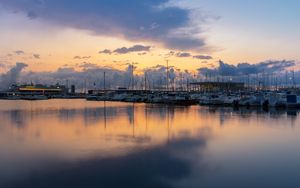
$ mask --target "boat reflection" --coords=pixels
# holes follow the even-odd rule
[[[21,187],[124,187],[175,187],[198,187],[199,183],[208,183],[206,174],[217,174],[221,171],[218,162],[209,155],[219,154],[215,156],[226,156],[237,151],[227,152],[224,148],[230,148],[238,143],[242,143],[246,136],[250,134],[256,140],[275,139],[270,136],[279,135],[278,128],[292,129],[299,123],[298,112],[271,110],[239,108],[240,109],[192,106],[188,107],[153,104],[143,104],[108,102],[89,102],[82,100],[67,101],[63,100],[36,101],[20,103],[15,101],[2,103],[0,110],[0,117],[1,121],[0,132],[0,187],[16,188]],[[244,148],[255,151],[247,144]],[[242,158],[234,162],[244,162]],[[268,143],[261,143],[262,148]],[[219,139],[230,136],[230,139]],[[220,178],[221,174],[214,177]],[[283,147],[286,143],[280,143]]]

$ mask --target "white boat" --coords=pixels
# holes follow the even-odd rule
[[[239,103],[237,102],[241,99],[239,98],[241,97],[235,96],[227,95],[229,96],[225,96],[224,99],[224,105],[229,106],[235,105]]]
[[[267,98],[269,105],[269,107],[279,108],[280,107],[286,107],[287,103],[286,99],[286,95],[281,93],[274,93],[270,94]]]
[[[114,94],[111,99],[114,101],[125,101],[125,100],[128,96],[128,94],[126,93],[122,93],[120,94]]]
[[[224,97],[222,95],[212,94],[211,95],[207,94],[208,95],[203,95],[200,99],[199,101],[200,105],[224,105]]]

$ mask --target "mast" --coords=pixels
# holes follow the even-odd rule
[[[292,78],[293,76],[292,80],[293,78],[293,88],[297,87],[296,86],[295,79],[295,73],[293,69],[292,74],[293,72]]]
[[[144,74],[144,90],[147,90],[147,84],[146,81],[147,83],[146,77],[147,79],[146,75],[146,71]]]
[[[169,60],[166,60],[167,70],[167,92],[169,89]]]
[[[134,90],[134,65],[132,61],[131,67],[132,81],[132,90]]]
[[[87,81],[85,77],[84,84],[84,94],[88,93],[87,92]]]
[[[288,86],[288,72],[286,70],[285,79],[286,84],[285,82],[286,86],[285,84],[286,89]]]
[[[248,91],[250,90],[250,75],[248,73],[247,77],[247,81]]]
[[[104,70],[103,77],[103,81],[104,81],[103,85],[103,89],[106,90],[106,72]]]

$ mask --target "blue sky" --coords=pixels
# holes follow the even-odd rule
[[[300,1],[294,0],[288,0],[284,1],[280,0],[225,0],[211,0],[207,1],[203,0],[191,0],[187,1],[178,1],[182,5],[192,8],[195,8],[213,15],[221,17],[218,21],[210,22],[208,34],[211,38],[218,38],[215,42],[221,44],[223,40],[227,41],[225,45],[221,48],[230,49],[234,49],[236,53],[241,53],[238,49],[246,50],[249,55],[257,49],[262,51],[266,51],[265,54],[254,53],[252,56],[258,55],[263,59],[264,55],[266,59],[271,58],[300,58],[300,56],[298,52],[300,39],[300,26],[299,22],[300,14]],[[254,58],[247,57],[243,60],[252,59],[256,59]],[[230,42],[237,43],[236,45],[230,44]]]
[[[242,26],[248,29],[261,29],[270,32],[278,33],[279,35],[294,34],[300,31],[300,24],[297,23],[300,16],[299,7],[300,9],[300,1],[296,0],[229,0],[211,0],[207,1],[201,0],[190,0],[188,4],[200,7],[204,10],[211,11],[215,14],[221,17],[221,23],[229,27],[233,27],[238,28]]]

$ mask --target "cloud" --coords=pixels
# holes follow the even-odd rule
[[[90,59],[92,57],[90,56],[74,56],[73,59]]]
[[[104,49],[104,50],[98,52],[101,54],[112,54],[112,51],[108,49]]]
[[[142,56],[147,54],[147,52],[140,52],[142,53],[138,53],[138,55]]]
[[[192,53],[188,52],[177,52],[177,53],[173,51],[171,51],[165,55],[167,57],[174,56],[182,58],[186,58],[193,57],[195,59],[205,60],[209,60],[213,59],[212,56],[204,55],[193,55]]]
[[[274,73],[279,73],[286,70],[288,68],[292,67],[296,65],[296,61],[292,60],[286,60],[276,61],[270,60],[262,62],[255,64],[244,63],[240,63],[237,65],[232,65],[225,63],[224,62],[220,60],[219,62],[219,66],[216,68],[201,68],[197,70],[202,74],[214,74],[222,76],[232,76],[247,75],[254,74],[269,73],[267,74]]]
[[[97,64],[90,62],[83,62],[76,65],[76,67],[69,67],[68,65],[60,67],[58,70],[51,72],[25,72],[21,75],[21,79],[23,83],[31,83],[29,82],[52,85],[59,82],[64,84],[67,79],[70,84],[75,84],[77,88],[81,89],[86,87],[89,88],[94,88],[93,83],[96,83],[96,88],[103,88],[103,73],[106,72],[106,88],[116,89],[120,87],[130,88],[132,85],[132,68],[137,69],[135,62],[133,68],[131,62],[115,62],[118,63],[123,63],[117,66],[121,67],[126,66],[124,70],[119,70],[114,68],[108,67],[103,67]],[[155,88],[159,88],[165,87],[166,83],[166,67],[163,65],[159,65],[152,67],[141,70],[146,73],[147,77],[147,84],[151,89]],[[169,70],[169,83],[180,84],[180,79],[175,79],[183,75],[184,79],[189,78],[193,78],[191,74],[187,72],[180,72],[180,70],[170,65]],[[134,75],[134,81],[136,86],[141,87],[144,83],[145,75]],[[185,82],[187,80],[182,80]]]
[[[178,57],[183,57],[181,58],[185,57],[189,57],[193,56],[189,53],[185,52],[180,52],[176,53],[177,58]]]
[[[151,48],[151,46],[137,45],[135,45],[131,47],[124,47],[118,48],[114,50],[105,49],[101,51],[98,52],[101,54],[113,54],[111,53],[118,54],[126,54],[136,52],[141,52],[137,55],[145,55],[147,51],[148,52],[149,52]]]
[[[126,47],[119,48],[114,50],[113,52],[119,54],[125,54],[135,52],[146,52],[150,51],[150,48],[152,47],[148,46],[139,45],[135,45],[133,46],[128,48]]]
[[[1,76],[0,89],[5,90],[7,90],[12,84],[16,84],[20,75],[21,71],[26,67],[29,66],[26,64],[21,62],[17,62],[15,66],[11,68],[8,72],[2,75]]]
[[[207,61],[201,61],[202,64],[206,64],[210,62]]]
[[[174,51],[170,51],[167,55],[172,56],[176,53]]]
[[[202,49],[205,45],[205,40],[199,36],[202,30],[198,28],[200,24],[192,24],[191,15],[191,10],[172,5],[169,0],[132,0],[128,1],[120,0],[78,0],[74,1],[66,0],[1,0],[0,5],[13,12],[23,12],[31,19],[39,19],[47,21],[52,24],[58,25],[64,27],[69,27],[91,31],[95,34],[105,36],[116,36],[131,41],[149,41],[162,44],[163,46],[171,49],[190,50],[197,50]],[[203,19],[198,19],[203,23]]]
[[[15,54],[19,55],[23,55],[25,52],[21,50],[17,50],[16,52],[15,50]]]
[[[131,76],[131,68],[130,70],[131,65],[127,65],[126,70],[119,70],[112,68],[106,67],[102,67],[96,64],[88,62],[83,62],[79,64],[78,63],[77,67],[83,70],[78,70],[73,67],[67,67],[63,66],[55,71],[47,72],[25,72],[22,76],[22,81],[29,83],[32,81],[33,83],[48,84],[48,85],[55,84],[58,82],[64,84],[67,79],[70,84],[75,84],[77,88],[81,89],[86,87],[89,88],[94,88],[93,83],[97,83],[96,87],[101,88],[103,87],[103,82],[102,80],[103,76],[103,72],[107,72],[106,77],[107,80],[106,87],[114,88],[115,89],[119,87],[129,87]]]
[[[38,54],[33,54],[33,57],[36,59],[40,59],[40,55]]]
[[[99,65],[92,63],[88,62],[85,62],[81,63],[78,67],[85,69],[83,70],[90,69],[95,69],[99,68]]]
[[[160,88],[164,87],[165,88],[167,84],[167,67],[163,65],[156,65],[156,66],[144,69],[144,71],[147,77],[148,83],[151,87],[152,88]],[[168,82],[170,87],[175,87],[176,84],[178,86],[183,84],[183,82],[186,83],[186,78],[191,79],[193,76],[189,72],[185,71],[182,72],[181,70],[173,66],[169,66],[169,78]],[[183,79],[175,79],[177,78],[185,78]]]
[[[116,61],[113,63],[118,64],[118,68],[122,67],[126,68],[123,70],[119,70],[115,68],[107,67],[103,67],[100,65],[90,62],[77,63],[76,67],[63,66],[57,70],[52,72],[23,72],[20,76],[20,72],[28,65],[21,63],[19,63],[7,73],[1,76],[1,84],[2,88],[6,88],[21,79],[23,83],[31,83],[29,82],[44,84],[48,84],[65,83],[67,79],[70,84],[75,84],[77,89],[88,88],[103,88],[103,73],[106,72],[106,88],[116,89],[120,87],[130,88],[132,83],[132,68],[131,61]],[[248,75],[263,74],[261,73],[270,74],[275,73],[281,80],[285,80],[285,71],[295,66],[297,62],[295,61],[281,60],[283,61],[266,61],[255,64],[241,63],[237,65],[231,65],[220,61],[218,66],[207,64],[208,68],[204,68],[198,69],[200,76],[208,75],[213,76],[235,76],[236,81],[241,81],[241,77]],[[145,76],[147,81],[147,87],[151,89],[164,88],[166,87],[167,79],[167,69],[165,65],[159,65],[139,70],[146,74],[145,75],[141,74],[134,76],[134,82],[137,87],[142,87],[145,82]],[[169,87],[174,88],[186,84],[187,80],[194,80],[194,73],[185,70],[181,70],[173,66],[169,66]],[[300,79],[300,71],[295,72],[295,78],[298,84]],[[288,77],[292,77],[293,73],[289,72]],[[133,66],[134,70],[137,70],[137,66]],[[97,86],[93,86],[95,82]]]
[[[200,55],[196,55],[194,56],[193,57],[193,58],[203,60],[210,60],[214,58],[212,56]]]

